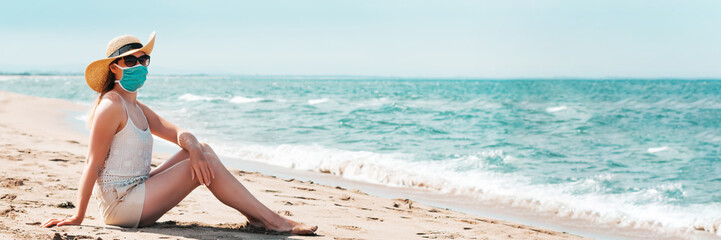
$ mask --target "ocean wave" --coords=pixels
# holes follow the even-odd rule
[[[229,100],[229,102],[234,103],[250,103],[259,102],[265,100],[262,98],[248,98],[240,96],[236,96]]]
[[[564,105],[562,106],[554,107],[550,107],[546,108],[546,112],[553,113],[551,112],[556,112],[565,110],[568,108]]]
[[[713,131],[703,131],[705,132],[701,132],[695,135],[695,138],[702,141],[711,142],[721,142],[721,134],[717,133]]]
[[[314,105],[327,102],[330,100],[327,98],[322,98],[320,99],[312,99],[307,101],[308,104],[310,105]]]
[[[663,147],[658,147],[648,148],[647,151],[649,153],[653,153],[651,154],[655,153],[669,150],[672,149],[666,146],[661,146]]]
[[[696,109],[721,109],[721,102],[715,98],[708,97],[690,101],[689,100],[674,98],[666,98],[655,101],[645,101],[635,98],[627,98],[611,103],[612,108],[650,109],[652,108],[663,109],[673,109],[677,110]]]
[[[14,76],[4,75],[0,75],[0,81],[9,81],[18,79],[18,77]]]
[[[215,97],[202,96],[191,94],[186,94],[182,95],[177,99],[191,102],[196,101],[204,101],[223,100],[227,101],[231,103],[241,104],[246,103],[252,103],[256,102],[267,101],[266,99],[260,98],[248,98],[240,96],[236,96],[231,98]]]
[[[192,94],[186,93],[177,98],[179,99],[177,100],[194,101],[210,101],[219,99],[223,99],[222,98],[218,97],[212,97],[200,96]]]
[[[374,106],[378,106],[386,104],[391,102],[390,101],[389,98],[385,97],[380,97],[382,98],[377,98],[356,102],[355,104],[362,107]]]
[[[567,183],[551,184],[534,183],[532,179],[518,174],[497,172],[489,170],[489,165],[498,164],[513,164],[518,159],[500,150],[484,151],[443,161],[415,161],[413,154],[384,154],[365,151],[347,151],[328,148],[317,145],[292,145],[286,144],[275,146],[253,145],[231,146],[220,143],[214,143],[219,153],[241,159],[261,162],[282,167],[314,171],[336,175],[346,179],[398,187],[409,187],[433,190],[442,193],[469,196],[486,203],[495,203],[533,211],[543,215],[555,216],[571,220],[580,219],[615,228],[644,229],[663,235],[686,236],[700,230],[710,232],[721,236],[715,221],[717,216],[721,216],[721,203],[693,204],[684,207],[672,205],[666,202],[670,195],[677,194],[685,195],[684,185],[672,183],[625,193],[612,194],[604,191],[608,182],[613,181],[616,176],[612,174],[602,174],[573,180]]]
[[[36,82],[51,80],[53,81],[58,80],[72,80],[76,81],[81,79],[83,77],[81,76],[76,76],[54,75],[0,75],[0,81],[5,81],[20,80],[27,81],[27,79],[31,79]]]

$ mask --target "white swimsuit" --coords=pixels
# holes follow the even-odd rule
[[[138,129],[131,119],[124,100],[122,100],[128,119],[124,127],[114,135],[106,160],[99,173],[93,194],[99,203],[99,210],[106,224],[124,227],[137,227],[139,223],[145,198],[145,180],[149,178],[153,139],[149,127],[145,130]]]

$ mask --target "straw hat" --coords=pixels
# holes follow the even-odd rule
[[[114,38],[109,43],[107,47],[105,56],[108,57],[92,62],[86,67],[85,74],[86,82],[90,88],[97,92],[101,92],[106,80],[109,71],[108,66],[116,59],[127,56],[139,51],[142,51],[149,55],[151,54],[154,44],[156,32],[152,32],[148,41],[147,44],[143,45],[138,38],[130,35],[125,35]]]

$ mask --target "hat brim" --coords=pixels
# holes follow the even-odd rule
[[[148,55],[150,55],[153,49],[155,40],[156,33],[152,32],[148,41],[142,48],[130,50],[120,55],[110,58],[106,58],[94,61],[87,66],[85,72],[85,76],[86,82],[90,88],[97,92],[101,92],[106,80],[109,71],[108,66],[116,59],[126,56],[131,55],[137,52],[141,51]]]

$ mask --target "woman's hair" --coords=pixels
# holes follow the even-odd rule
[[[93,119],[95,114],[95,111],[103,96],[108,92],[114,88],[116,78],[114,73],[108,69],[108,73],[105,81],[101,91],[99,95],[95,100],[91,107],[90,112],[90,113],[87,124],[87,128],[90,129],[92,126]],[[112,64],[116,62],[118,61],[116,60],[111,63]]]

